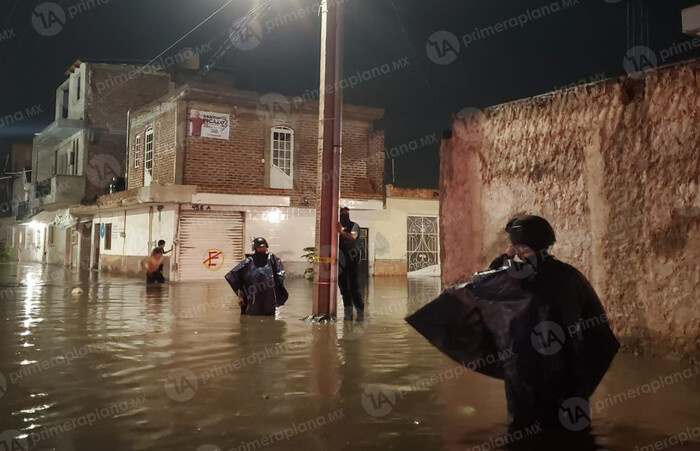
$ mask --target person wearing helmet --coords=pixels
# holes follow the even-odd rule
[[[224,277],[237,295],[242,314],[259,316],[274,315],[276,307],[284,304],[288,296],[284,286],[284,269],[281,260],[269,251],[269,246],[265,238],[259,237],[253,240],[252,246],[253,254],[246,254],[245,258]]]
[[[544,260],[548,255],[548,248],[556,242],[556,237],[554,231],[548,221],[541,217],[537,216],[517,216],[509,221],[504,231],[509,234],[511,244],[505,253],[495,259],[488,268],[494,270],[511,265],[516,256],[521,260],[514,264],[530,262],[535,265],[540,261]]]
[[[554,231],[548,221],[538,216],[518,216],[509,221],[505,229],[512,243],[507,252],[493,261],[488,271],[475,274],[471,283],[450,287],[438,298],[407,318],[408,322],[444,353],[471,369],[504,380],[509,424],[514,429],[536,423],[541,424],[544,430],[567,431],[587,430],[591,421],[589,399],[607,371],[620,345],[611,329],[603,306],[591,284],[581,272],[549,254],[549,247],[557,241]]]

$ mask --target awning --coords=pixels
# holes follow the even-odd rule
[[[56,212],[52,211],[42,211],[33,216],[29,218],[22,224],[27,225],[33,223],[51,224],[55,222]]]

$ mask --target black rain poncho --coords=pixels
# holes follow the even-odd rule
[[[274,315],[276,306],[281,304],[277,299],[275,292],[275,275],[280,283],[284,280],[283,264],[279,258],[271,253],[265,255],[262,266],[257,266],[255,260],[260,257],[253,254],[247,254],[245,259],[224,276],[236,294],[241,289],[244,302],[241,314],[252,315]]]
[[[531,421],[556,422],[561,404],[572,396],[588,400],[600,382],[620,346],[608,324],[604,310],[594,290],[585,277],[573,267],[547,255],[533,264],[523,264],[476,274],[472,282],[448,288],[436,299],[407,318],[407,322],[441,351],[456,361],[473,370],[505,381],[509,415],[512,422]]]

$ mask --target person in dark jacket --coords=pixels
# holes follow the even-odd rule
[[[355,307],[357,314],[356,318],[358,322],[364,320],[364,304],[360,288],[359,275],[360,253],[357,242],[360,233],[360,229],[359,225],[350,220],[350,215],[349,208],[345,207],[340,209],[340,220],[337,226],[339,235],[338,245],[339,249],[338,257],[339,259],[338,278],[338,282],[343,301],[344,309],[344,319],[350,322],[353,318],[353,306]]]
[[[408,322],[448,356],[474,370],[504,380],[510,427],[514,429],[528,424],[541,423],[546,430],[585,431],[590,425],[590,408],[588,401],[603,377],[619,348],[619,344],[610,327],[603,307],[595,291],[584,275],[572,266],[557,260],[547,252],[556,239],[552,226],[539,216],[519,216],[511,220],[506,227],[512,246],[492,263],[488,271],[476,274],[472,282],[449,288],[437,299],[407,318]]]
[[[269,246],[265,238],[260,237],[254,239],[252,246],[254,253],[250,254],[227,274],[225,278],[237,295],[242,314],[259,316],[274,315],[277,306],[282,305],[287,299],[280,299],[279,288],[284,283],[284,269],[281,260],[268,250]]]

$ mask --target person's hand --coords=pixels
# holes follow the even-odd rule
[[[337,231],[339,232],[343,231],[344,228],[343,227],[341,223],[339,221],[337,224]]]
[[[529,247],[524,245],[520,245],[515,247],[515,251],[517,255],[521,260],[525,261],[529,259],[534,256],[535,252]]]
[[[516,251],[515,246],[511,245],[510,245],[505,254],[506,255],[508,259],[512,259],[515,257],[516,253]]]
[[[238,303],[240,307],[243,307],[245,303],[245,302],[242,297],[242,295],[239,291],[238,296]]]

